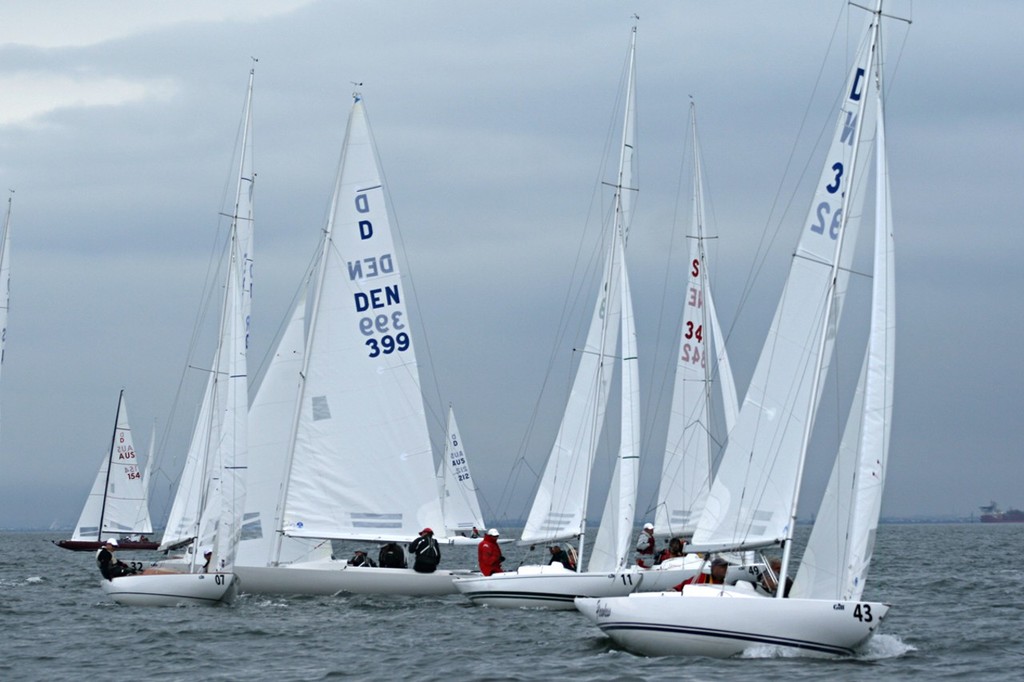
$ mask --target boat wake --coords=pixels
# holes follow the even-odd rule
[[[908,653],[917,650],[914,646],[903,642],[897,635],[879,634],[873,636],[869,641],[856,655],[848,659],[854,661],[875,661],[902,657]],[[767,645],[750,647],[741,654],[740,658],[754,659],[783,658],[820,657],[820,654],[773,646]]]

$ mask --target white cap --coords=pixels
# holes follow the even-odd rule
[[[118,542],[116,538],[109,538],[105,541],[104,545],[110,545],[116,547],[118,546]]]
[[[207,546],[202,549],[201,554],[204,556],[208,554],[212,554],[212,547]]]
[[[492,528],[487,531],[486,535],[496,537],[500,536],[499,535],[499,533],[497,529],[493,528]]]
[[[653,530],[655,526],[651,523],[646,523],[643,527],[644,530]]]

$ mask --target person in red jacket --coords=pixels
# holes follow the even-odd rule
[[[478,546],[478,560],[481,573],[485,576],[489,576],[495,573],[504,572],[501,564],[504,559],[502,555],[498,542],[499,532],[493,528],[488,530],[483,539]]]

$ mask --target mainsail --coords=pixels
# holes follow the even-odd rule
[[[378,162],[361,96],[356,96],[349,119],[329,219],[324,234],[318,272],[310,308],[298,404],[291,433],[280,528],[291,537],[407,540],[415,537],[423,527],[442,528],[443,522],[413,340]]]

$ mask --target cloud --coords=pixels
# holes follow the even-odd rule
[[[158,79],[150,81],[134,81],[114,77],[34,71],[23,71],[12,75],[0,76],[0,92],[18,92],[18,97],[12,98],[4,107],[0,107],[0,126],[11,125],[36,125],[48,114],[66,108],[118,106],[147,100],[168,101],[179,89],[171,79]]]
[[[201,22],[256,21],[288,13],[309,3],[313,0],[220,0],[213,2],[202,0],[181,0],[171,3],[140,3],[111,0],[80,2],[73,0],[58,0],[47,2],[45,11],[40,11],[38,3],[31,0],[21,0],[5,4],[3,21],[0,25],[0,46],[17,45],[50,48],[85,47],[181,24]],[[55,30],[55,17],[59,17],[59,30]]]

